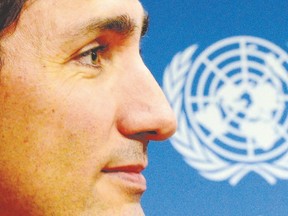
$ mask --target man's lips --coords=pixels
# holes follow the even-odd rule
[[[135,173],[139,173],[143,170],[144,170],[145,167],[141,165],[127,165],[123,166],[119,166],[111,167],[107,167],[102,169],[102,172],[107,173],[120,172]]]
[[[108,177],[113,181],[118,183],[116,184],[120,184],[126,188],[136,190],[139,192],[144,192],[146,189],[146,181],[145,177],[141,174],[141,171],[143,171],[145,167],[141,165],[125,165],[123,166],[118,166],[106,167],[102,169],[102,173],[107,177]]]

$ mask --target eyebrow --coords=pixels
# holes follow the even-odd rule
[[[143,18],[142,24],[141,37],[146,36],[144,35],[148,32],[149,26],[149,16],[146,12]]]
[[[137,25],[135,21],[128,15],[124,14],[125,15],[122,15],[110,18],[100,19],[93,19],[87,23],[80,26],[84,26],[86,27],[81,27],[79,31],[76,31],[78,32],[71,35],[75,36],[80,36],[102,32],[109,31],[114,32],[120,34],[124,36],[128,36],[133,33],[138,26]],[[145,13],[142,22],[141,37],[143,37],[147,32],[149,24],[149,17],[147,13]]]

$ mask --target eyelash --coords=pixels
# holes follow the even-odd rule
[[[108,46],[102,45],[99,46],[95,47],[82,53],[76,58],[77,62],[81,64],[82,65],[89,67],[96,68],[98,69],[101,68],[100,58],[100,54],[104,52]],[[85,61],[85,58],[89,58],[88,60],[86,59]]]

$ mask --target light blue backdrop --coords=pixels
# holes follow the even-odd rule
[[[263,38],[272,42],[287,51],[288,33],[288,1],[266,0],[244,0],[240,1],[222,0],[214,1],[203,0],[199,1],[193,0],[184,0],[178,1],[168,0],[142,0],[143,5],[150,15],[150,29],[142,44],[144,60],[158,81],[162,85],[163,74],[164,70],[177,52],[182,51],[193,44],[197,44],[203,50],[215,42],[228,37],[242,35],[249,35]],[[210,181],[199,175],[198,171],[187,165],[180,154],[173,148],[169,142],[156,143],[152,142],[149,147],[149,167],[144,173],[148,181],[148,189],[142,200],[143,207],[147,216],[235,216],[239,215],[256,216],[283,216],[288,215],[288,180],[278,180],[274,186],[268,184],[261,176],[254,174],[249,174],[235,186],[231,186],[227,181],[219,182]]]

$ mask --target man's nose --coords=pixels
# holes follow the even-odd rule
[[[127,76],[123,76],[121,84],[121,98],[118,112],[117,125],[118,129],[123,135],[138,138],[136,137],[143,138],[147,140],[164,140],[173,135],[176,129],[176,121],[175,116],[160,87],[150,72],[145,65],[142,60],[129,69],[133,71],[127,72]]]

